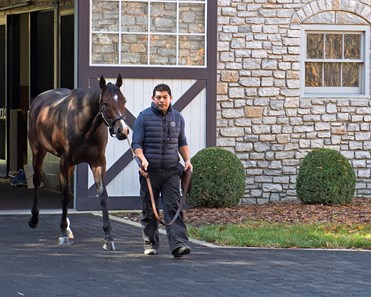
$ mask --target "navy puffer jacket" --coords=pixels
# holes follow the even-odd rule
[[[165,116],[152,102],[151,106],[140,113],[137,118],[134,125],[132,143],[133,149],[142,148],[144,154],[149,164],[148,170],[167,169],[173,169],[177,168],[179,159],[178,151],[180,147],[188,145],[184,130],[185,124],[184,119],[180,113],[173,109],[171,104]]]

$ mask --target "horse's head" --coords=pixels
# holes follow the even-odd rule
[[[100,79],[101,97],[99,101],[100,107],[100,112],[104,122],[109,128],[110,133],[112,137],[116,137],[120,140],[126,139],[129,133],[129,130],[124,120],[126,99],[122,93],[121,94],[120,88],[122,85],[122,78],[119,73],[115,84],[110,83],[106,84],[103,74]]]

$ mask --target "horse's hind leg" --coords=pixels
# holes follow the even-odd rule
[[[97,166],[90,166],[93,173],[94,178],[96,185],[99,199],[102,210],[103,220],[103,229],[105,233],[103,248],[106,250],[115,251],[115,246],[113,238],[111,234],[111,227],[108,210],[108,196],[104,182],[104,177],[106,165],[105,158],[98,163],[102,163]]]
[[[65,158],[61,157],[60,160],[60,178],[62,193],[62,215],[60,224],[61,232],[58,242],[60,244],[71,244],[73,237],[72,232],[69,228],[69,224],[67,216],[68,216],[68,205],[72,195],[70,187],[70,178],[75,167],[69,163]]]
[[[32,155],[33,171],[34,171],[33,178],[34,192],[34,196],[33,205],[31,211],[32,215],[28,223],[31,228],[36,228],[40,219],[38,218],[39,214],[38,192],[38,191],[42,181],[42,166],[46,153],[46,151],[42,149],[38,149],[36,154],[34,151]]]

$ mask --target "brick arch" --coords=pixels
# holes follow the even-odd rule
[[[368,23],[370,23],[371,15],[371,9],[368,5],[363,4],[356,0],[330,0],[332,1],[324,0],[317,0],[309,3],[303,6],[303,7],[293,14],[291,21],[297,24],[304,23],[308,19],[318,14],[331,11],[340,12],[348,12],[360,17]]]

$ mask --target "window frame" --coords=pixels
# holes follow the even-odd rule
[[[208,43],[208,0],[197,0],[199,1],[191,0],[146,0],[114,0],[119,2],[119,27],[118,31],[94,31],[92,27],[92,14],[93,6],[92,4],[93,0],[89,0],[89,20],[90,18],[89,27],[89,66],[94,67],[136,67],[141,68],[145,67],[154,68],[202,68],[206,69],[208,67],[207,63],[208,59],[207,55],[208,51],[207,47]],[[149,7],[153,3],[159,2],[168,3],[175,3],[177,6],[177,19],[176,32],[151,32],[150,23],[151,14],[148,14],[148,28],[147,32],[125,32],[121,31],[122,4],[124,1],[148,3]],[[179,32],[179,5],[184,3],[195,4],[203,4],[205,9],[204,14],[204,33],[183,33]],[[138,33],[138,35],[147,36],[147,53],[148,55],[146,64],[133,64],[123,63],[121,58],[122,54],[121,50],[122,44],[122,37],[131,34]],[[176,64],[151,64],[150,61],[151,57],[150,52],[151,49],[150,44],[150,35],[155,35],[164,36],[169,35],[176,36],[176,44],[175,46],[176,50],[175,54],[176,60]],[[107,34],[118,35],[118,63],[94,63],[92,59],[93,53],[93,34]],[[181,49],[179,47],[179,39],[185,36],[200,36],[204,38],[204,61],[203,65],[195,65],[179,64],[179,53]]]
[[[350,25],[301,25],[301,40],[300,44],[301,48],[300,63],[300,88],[300,93],[301,97],[343,97],[350,98],[348,97],[366,98],[370,96],[370,54],[369,56],[370,48],[370,27],[368,26],[356,25],[358,26]],[[325,33],[329,34],[334,33],[350,33],[361,34],[361,58],[353,62],[363,62],[363,66],[360,69],[359,80],[360,78],[360,87],[305,87],[305,63],[315,61],[315,59],[307,59],[307,34],[312,33]],[[323,59],[323,61],[330,62],[334,62],[347,63],[344,60],[328,59]]]

